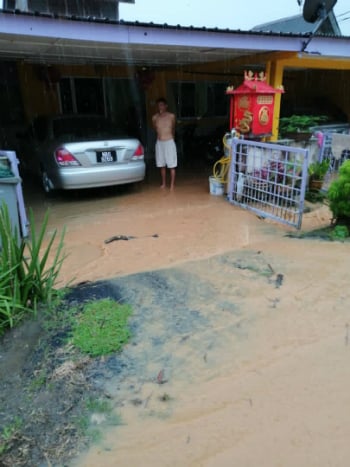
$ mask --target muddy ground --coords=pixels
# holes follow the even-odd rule
[[[41,318],[7,334],[1,343],[0,360],[1,393],[0,424],[7,434],[7,449],[0,458],[3,466],[134,466],[145,465],[168,466],[252,465],[267,466],[347,466],[350,427],[344,407],[349,405],[348,341],[349,305],[348,243],[291,238],[287,236],[293,230],[258,218],[208,194],[207,180],[200,179],[195,186],[181,179],[173,195],[153,185],[142,188],[140,192],[113,193],[100,199],[88,198],[49,202],[54,214],[50,226],[67,225],[66,243],[69,256],[62,273],[63,281],[73,280],[75,285],[60,313],[64,314],[91,298],[111,297],[131,304],[134,310],[131,320],[132,339],[121,353],[98,359],[86,359],[66,343],[67,328],[46,329]],[[304,216],[303,229],[312,229],[329,223],[329,214],[326,208],[319,206]],[[133,241],[104,243],[105,239],[118,234],[133,235]]]
[[[228,318],[237,346],[247,332],[237,299],[234,295],[245,281],[262,281],[270,291],[280,286],[277,276],[273,277],[268,258],[260,252],[249,251],[239,255],[226,255],[206,260],[200,265],[193,263],[185,267],[146,272],[108,281],[85,283],[74,288],[65,299],[65,308],[57,312],[56,320],[64,319],[65,313],[91,299],[109,297],[131,304],[135,311],[131,320],[132,340],[123,353],[97,359],[88,359],[66,344],[69,329],[56,323],[52,329],[47,329],[47,316],[42,312],[39,319],[30,321],[18,329],[7,334],[2,342],[0,365],[1,387],[1,429],[15,428],[7,443],[7,452],[2,455],[2,465],[11,466],[66,465],[96,437],[111,422],[106,416],[88,408],[91,400],[113,402],[114,409],[127,404],[145,407],[146,399],[141,394],[142,385],[148,384],[154,387],[149,396],[160,400],[161,411],[167,413],[171,404],[167,396],[167,384],[180,370],[188,381],[195,380],[194,369],[186,365],[184,352],[192,354],[201,366],[206,366],[208,360],[224,360],[219,356],[224,344],[220,335],[221,321]],[[227,295],[209,275],[220,273],[234,275],[231,294]],[[206,273],[198,273],[202,268]]]

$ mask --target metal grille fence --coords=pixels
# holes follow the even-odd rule
[[[329,160],[329,168],[327,173],[324,178],[323,189],[327,190],[332,181],[337,178],[340,166],[346,161],[350,159],[350,140],[349,127],[347,124],[346,126],[324,131],[317,131],[315,134],[321,135],[321,143],[317,161]]]
[[[350,136],[348,132],[346,133],[348,141],[342,148],[341,152],[338,156],[333,153],[333,149],[332,145],[334,137],[335,132],[323,132],[322,143],[320,150],[319,157],[320,162],[325,159],[330,159],[330,168],[329,173],[337,172],[344,161],[350,159]]]
[[[301,226],[307,178],[308,156],[308,150],[275,144],[258,142],[233,138],[232,142],[230,175],[228,185],[228,199],[231,203],[252,211],[262,217],[270,218],[279,222],[293,226],[300,230]]]

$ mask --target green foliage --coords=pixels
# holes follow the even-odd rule
[[[326,194],[320,191],[314,190],[308,190],[305,194],[305,200],[310,202],[312,203],[316,203],[323,202],[326,197]]]
[[[338,225],[334,227],[330,234],[330,238],[334,240],[343,240],[349,237],[349,229],[344,225]]]
[[[18,292],[14,290],[13,295],[11,295],[11,291],[9,285],[12,282],[15,288],[17,286],[17,282],[12,280],[12,278],[15,268],[12,268],[7,271],[0,271],[0,335],[3,328],[8,327],[13,327],[31,310],[26,307],[21,305],[17,300]]]
[[[108,354],[112,352],[119,351],[122,347],[130,338],[130,331],[127,325],[128,318],[131,313],[131,309],[129,305],[122,305],[111,299],[104,299],[87,303],[80,314],[76,316],[73,324],[72,343],[83,352],[93,357]]]
[[[310,132],[312,127],[328,121],[328,117],[325,115],[292,115],[288,117],[283,117],[279,119],[279,134],[282,136],[287,133]]]
[[[102,413],[110,413],[112,410],[112,406],[110,400],[102,399],[98,399],[90,397],[86,402],[86,407],[89,411],[93,412]]]
[[[317,239],[327,241],[340,241],[350,243],[349,228],[343,225],[331,225],[309,231],[290,232],[286,235],[287,237],[303,239]]]
[[[339,170],[339,175],[337,179],[332,182],[328,190],[328,194],[329,206],[335,220],[342,220],[347,222],[350,226],[350,160],[346,160],[341,166]]]
[[[47,381],[47,374],[46,370],[42,369],[38,372],[40,373],[34,377],[31,383],[30,388],[33,391],[37,390],[44,386],[46,386],[45,385]]]
[[[95,399],[91,397],[86,401],[86,411],[89,413],[84,413],[82,417],[77,421],[77,425],[83,436],[87,438],[94,443],[101,442],[103,438],[103,434],[101,428],[107,426],[117,426],[122,424],[122,420],[120,416],[114,412],[113,407],[110,400],[102,399]],[[102,416],[97,418],[94,422],[94,414],[98,414]]]
[[[30,239],[19,239],[17,231],[13,229],[7,206],[4,202],[0,209],[0,335],[6,328],[15,326],[29,313],[36,313],[38,304],[45,303],[50,307],[57,293],[54,287],[64,259],[62,252],[63,248],[64,230],[59,240],[57,249],[49,266],[49,257],[53,250],[57,232],[53,232],[46,247],[42,246],[47,233],[48,211],[45,216],[41,228],[37,234],[33,213],[30,210],[29,221]]]
[[[22,421],[20,418],[16,417],[12,423],[8,425],[5,426],[0,434],[0,455],[4,454],[9,448],[10,445],[12,441],[16,436],[16,435],[21,427],[22,423]]]
[[[329,169],[330,163],[330,159],[326,158],[328,159],[323,159],[321,162],[317,161],[314,162],[309,165],[308,170],[309,177],[315,180],[323,180]]]

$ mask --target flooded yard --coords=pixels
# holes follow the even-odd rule
[[[208,176],[200,174],[185,178],[180,174],[175,192],[159,189],[157,177],[140,187],[113,191],[99,196],[66,196],[39,204],[31,201],[39,219],[48,206],[51,210],[50,229],[66,227],[66,251],[68,255],[61,274],[61,283],[80,284],[80,293],[120,297],[132,305],[134,312],[131,318],[132,338],[122,353],[91,362],[84,368],[85,381],[102,391],[111,403],[112,411],[120,421],[117,426],[105,426],[103,418],[93,417],[89,422],[102,430],[103,437],[66,464],[76,467],[117,466],[284,466],[344,466],[348,464],[350,424],[345,408],[350,404],[349,385],[349,293],[348,243],[289,238],[286,234],[294,230],[259,218],[228,203],[225,198],[209,195]],[[304,215],[303,230],[329,225],[330,215],[326,207],[319,207]],[[114,236],[126,236],[131,238],[105,242]],[[47,453],[44,465],[56,465]]]

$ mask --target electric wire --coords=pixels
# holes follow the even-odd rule
[[[339,14],[336,16],[336,17],[338,21],[338,17],[339,18],[350,13],[350,10],[348,10],[344,12]]]

